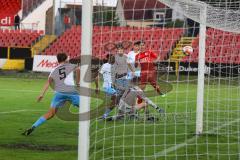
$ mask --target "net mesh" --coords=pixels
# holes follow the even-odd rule
[[[165,97],[157,94],[151,85],[147,85],[145,92],[146,96],[154,103],[166,111],[163,113],[159,113],[149,105],[149,114],[143,111],[139,111],[136,118],[128,115],[119,119],[114,119],[119,113],[118,104],[113,111],[109,114],[110,120],[104,120],[99,117],[91,119],[90,134],[90,148],[89,155],[91,160],[107,159],[121,160],[156,159],[154,160],[168,159],[239,159],[239,135],[240,131],[239,124],[239,109],[240,103],[239,98],[240,92],[239,87],[240,41],[239,28],[239,5],[237,2],[225,1],[207,1],[201,2],[197,1],[155,0],[118,0],[117,6],[105,6],[100,3],[94,6],[93,49],[93,56],[103,60],[103,63],[99,64],[99,68],[106,62],[106,58],[109,53],[115,55],[117,51],[116,45],[123,42],[127,44],[124,48],[124,53],[129,53],[133,48],[133,43],[140,40],[145,41],[147,49],[160,55],[160,60],[157,65],[158,76],[157,77],[159,86],[166,93]],[[199,42],[199,23],[205,23],[208,28],[206,34],[206,46],[204,102],[203,134],[195,137],[196,123],[197,85]],[[105,107],[108,107],[109,97],[103,94],[91,99],[91,108],[96,108],[106,103]],[[204,7],[204,2],[206,2],[207,10],[207,21],[201,22],[200,7]],[[194,52],[187,54],[181,49],[185,46],[192,46]],[[147,119],[152,116],[154,119]]]
[[[178,12],[179,12],[183,13],[186,17],[190,18],[197,22],[201,22],[210,27],[220,29],[226,31],[234,32],[239,33],[240,31],[239,19],[240,15],[239,6],[239,2],[223,1],[202,1],[197,1],[185,0],[181,1],[175,0],[159,0],[171,8],[175,8],[178,7]],[[200,13],[202,13],[199,11],[205,7],[206,9],[206,18],[207,19],[202,22],[201,21],[200,17],[201,17]]]

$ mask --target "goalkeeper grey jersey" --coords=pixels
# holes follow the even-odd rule
[[[120,75],[128,73],[128,66],[127,59],[127,55],[124,54],[121,56],[117,54],[115,56],[115,64],[114,62],[115,73],[118,75]]]
[[[141,98],[145,98],[145,96],[143,92],[138,86],[135,86],[126,90],[125,91],[122,97],[121,98],[125,103],[131,106],[134,106],[136,103],[136,101],[138,97]]]
[[[76,90],[74,86],[74,76],[73,72],[77,67],[78,66],[73,64],[67,63],[63,63],[65,64],[61,64],[54,69],[50,74],[49,77],[51,77],[54,81],[54,90],[57,92],[62,92],[69,93],[76,92]]]

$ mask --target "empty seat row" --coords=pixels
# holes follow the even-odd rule
[[[21,8],[21,0],[0,0],[0,15],[14,15],[18,13],[18,12]]]
[[[183,33],[183,29],[179,29],[151,28],[147,30],[143,28],[136,32],[135,29],[137,28],[129,27],[116,27],[94,26],[93,30],[95,31],[93,35],[93,55],[98,57],[102,57],[107,54],[107,52],[104,47],[108,43],[114,42],[117,43],[123,41],[131,41],[131,42],[139,40],[145,40],[147,48],[161,55],[162,59],[166,58],[169,52],[172,48],[175,43],[179,40]],[[70,55],[71,58],[77,55],[80,55],[81,51],[81,26],[74,26],[65,32],[52,44],[41,54],[53,55],[60,52],[64,52]],[[127,52],[132,48],[129,48],[125,50]],[[101,32],[96,32],[100,30]],[[115,52],[114,50],[111,52]],[[101,31],[103,30],[106,32]]]
[[[206,63],[227,63],[240,64],[240,59],[236,57],[240,54],[240,34],[236,34],[228,32],[218,30],[216,29],[210,28],[207,30],[206,47],[206,51],[205,55],[206,59]],[[193,40],[192,45],[194,52],[189,56],[182,59],[183,62],[198,62],[199,46],[199,36]]]
[[[4,30],[0,30],[0,46],[3,47],[31,47],[32,43],[36,42],[40,36],[41,36],[43,32],[41,31],[22,30]]]

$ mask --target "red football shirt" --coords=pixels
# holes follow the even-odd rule
[[[144,71],[151,71],[155,70],[155,67],[153,63],[157,58],[158,57],[156,53],[149,51],[144,51],[146,52],[142,52],[138,54],[137,54],[135,58],[136,62],[139,62],[141,66],[141,70]]]

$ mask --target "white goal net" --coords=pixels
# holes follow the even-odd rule
[[[240,125],[240,102],[239,98],[240,94],[239,84],[240,62],[240,15],[239,2],[232,1],[208,0],[203,1],[187,0],[117,0],[116,6],[103,1],[94,3],[93,12],[92,54],[94,58],[98,59],[97,64],[100,77],[100,93],[92,98],[90,108],[100,113],[91,117],[89,136],[90,140],[89,153],[89,159],[94,160],[138,160],[143,159],[147,160],[198,159],[239,159]],[[104,63],[110,65],[111,57],[115,57],[115,64],[117,68],[110,70],[116,72],[114,79],[110,88],[116,89],[118,93],[110,94],[106,87],[105,81],[107,69],[103,67]],[[203,117],[202,124],[203,128],[200,134],[196,136],[196,122],[196,117],[200,115],[196,110],[202,102]],[[137,83],[117,69],[128,67],[128,74],[132,72],[131,65],[134,71],[141,70],[140,76]],[[127,91],[134,92],[131,88],[133,83],[141,88],[145,83],[147,88],[142,88],[143,92],[147,98],[139,96],[128,95]],[[80,33],[81,25],[79,19],[68,31],[76,34]],[[204,74],[202,86],[199,87],[199,67],[201,60],[205,64],[201,70]],[[119,81],[124,84],[131,83],[124,89],[117,88]],[[117,94],[115,105],[111,106],[111,98]],[[145,57],[148,65],[147,69],[141,63]],[[199,88],[203,90],[202,99],[198,98]],[[126,61],[117,54],[123,53],[127,56]],[[201,34],[201,27],[206,27],[206,32]],[[130,103],[132,97],[137,101],[134,105]],[[129,55],[134,53],[134,64]],[[190,50],[183,51],[184,46],[189,46]],[[200,56],[200,49],[204,51],[204,56]],[[78,13],[76,7],[72,12]],[[139,62],[138,68],[134,67]],[[202,49],[198,46],[206,46]],[[144,108],[139,109],[142,104]],[[126,66],[121,66],[118,62]]]

